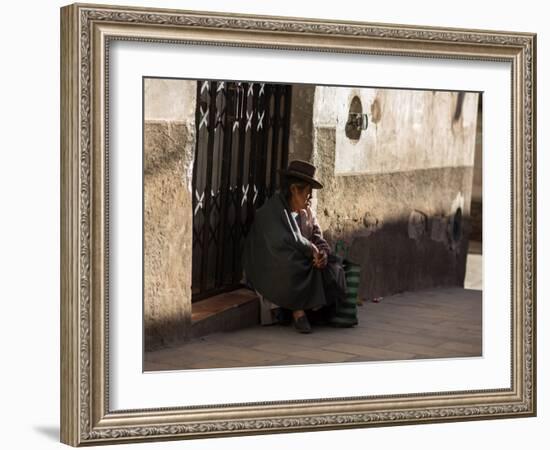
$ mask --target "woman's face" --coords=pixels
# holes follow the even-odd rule
[[[299,185],[293,184],[290,189],[292,195],[290,203],[292,209],[296,211],[300,210],[305,209],[310,206],[310,202],[312,195],[312,189],[311,185],[307,185],[304,187],[300,187]]]

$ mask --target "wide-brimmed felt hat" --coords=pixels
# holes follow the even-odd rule
[[[315,189],[320,189],[324,187],[319,181],[314,178],[316,169],[314,165],[306,161],[300,160],[292,160],[289,164],[287,169],[281,169],[280,173],[286,176],[300,179],[306,181]]]

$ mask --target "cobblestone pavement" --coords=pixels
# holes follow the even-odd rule
[[[384,298],[380,303],[369,302],[358,307],[359,325],[353,328],[341,329],[324,326],[315,326],[312,334],[299,334],[290,326],[273,325],[253,327],[235,331],[212,334],[175,347],[144,353],[144,371],[266,366],[325,363],[339,363],[351,361],[369,361],[419,359],[482,356],[482,292],[476,289],[442,288],[415,292],[408,292]]]

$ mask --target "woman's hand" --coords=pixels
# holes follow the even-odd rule
[[[313,251],[313,267],[320,268],[319,266],[319,262],[321,261],[323,253],[321,252],[313,242],[311,242],[311,247]]]
[[[326,266],[328,260],[328,256],[324,251],[320,251],[315,244],[311,243],[311,244],[313,251],[313,265],[315,268],[322,269]]]
[[[318,268],[319,269],[323,269],[326,267],[328,260],[328,256],[325,251],[320,251],[316,260],[314,260],[314,267]]]
[[[316,245],[310,242],[311,244],[312,249],[313,253],[313,264],[316,268],[317,261],[319,260],[321,252],[320,254],[320,252]]]

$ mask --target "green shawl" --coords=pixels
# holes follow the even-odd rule
[[[260,294],[273,303],[292,310],[309,309],[326,304],[321,271],[313,267],[313,256],[312,245],[307,239],[303,237],[286,201],[280,193],[276,193],[260,208],[256,212],[254,222],[246,238],[243,255],[243,266],[247,280]]]

